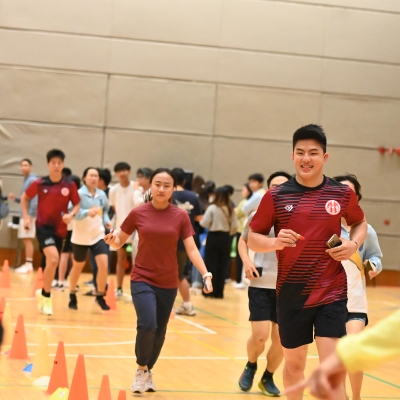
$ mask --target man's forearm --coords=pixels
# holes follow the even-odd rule
[[[248,247],[253,251],[262,253],[275,251],[277,250],[276,243],[276,238],[272,238],[252,231],[250,229],[248,243]]]
[[[28,198],[24,192],[21,196],[20,203],[22,214],[23,218],[27,218],[29,217],[28,212],[29,199]]]
[[[366,220],[364,219],[365,220],[355,225],[351,226],[350,233],[350,240],[352,240],[356,242],[358,246],[357,245],[357,250],[363,244],[366,238],[367,234],[368,225]]]

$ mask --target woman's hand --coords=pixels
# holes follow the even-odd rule
[[[254,279],[257,277],[259,277],[259,274],[254,264],[250,261],[245,263],[244,264],[244,269],[246,278],[250,280]]]
[[[210,276],[207,276],[204,281],[205,281],[204,288],[203,286],[203,290],[205,293],[209,293],[213,292],[212,279]]]

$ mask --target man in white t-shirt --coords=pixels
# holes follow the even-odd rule
[[[109,201],[115,212],[115,229],[119,230],[120,227],[130,212],[134,207],[134,182],[130,180],[130,172],[131,168],[129,164],[125,162],[119,162],[113,167],[119,182],[110,189],[109,194]],[[117,250],[117,265],[116,269],[117,281],[117,300],[123,296],[123,281],[126,270],[127,256],[127,248],[129,244],[125,244],[124,246]]]
[[[267,365],[258,386],[265,396],[278,396],[280,392],[273,380],[273,375],[283,360],[283,351],[280,341],[277,321],[276,302],[277,259],[275,252],[263,253],[254,253],[254,264],[249,257],[247,243],[249,231],[249,225],[255,213],[254,210],[250,215],[239,240],[238,249],[243,262],[246,276],[250,281],[250,286],[248,290],[250,317],[252,328],[252,334],[247,342],[248,361],[244,370],[238,381],[240,389],[247,392],[251,389],[256,371],[258,358],[263,352],[271,329],[271,345],[267,354]],[[271,175],[267,182],[269,188],[275,187],[289,180],[291,177],[287,172],[279,171]],[[270,232],[268,237],[275,237],[273,227]]]
[[[259,173],[254,173],[248,177],[248,181],[250,188],[252,192],[252,196],[244,203],[242,207],[242,211],[245,215],[249,215],[257,209],[263,197],[266,192],[263,187],[264,183],[264,176]]]

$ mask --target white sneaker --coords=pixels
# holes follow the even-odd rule
[[[62,285],[64,288],[68,288],[70,287],[69,282],[66,278],[62,283]]]
[[[244,289],[246,288],[246,284],[242,282],[238,283],[234,283],[234,288],[237,289]]]
[[[44,297],[42,294],[42,289],[37,289],[35,293],[38,303],[38,310],[44,315],[51,315],[53,314],[52,301],[51,297]]]
[[[144,393],[146,390],[146,381],[148,380],[149,376],[150,375],[148,371],[146,371],[138,369],[136,373],[130,388],[133,393]]]
[[[190,308],[183,307],[185,306],[183,304],[181,307],[174,310],[176,314],[180,315],[195,316],[196,314],[196,312],[192,305]]]
[[[25,264],[15,269],[15,272],[19,274],[24,274],[29,273],[33,271],[33,268],[32,264]]]
[[[55,280],[55,278],[52,282],[51,287],[54,288],[58,288],[58,280]]]
[[[150,371],[148,371],[148,378],[145,383],[145,391],[148,392],[156,392],[156,386],[153,380],[153,376],[154,374]]]

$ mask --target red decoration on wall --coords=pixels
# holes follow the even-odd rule
[[[390,225],[390,220],[386,219],[384,221],[385,226],[386,225]]]
[[[382,155],[385,154],[386,150],[387,149],[383,147],[379,147],[378,150]]]

